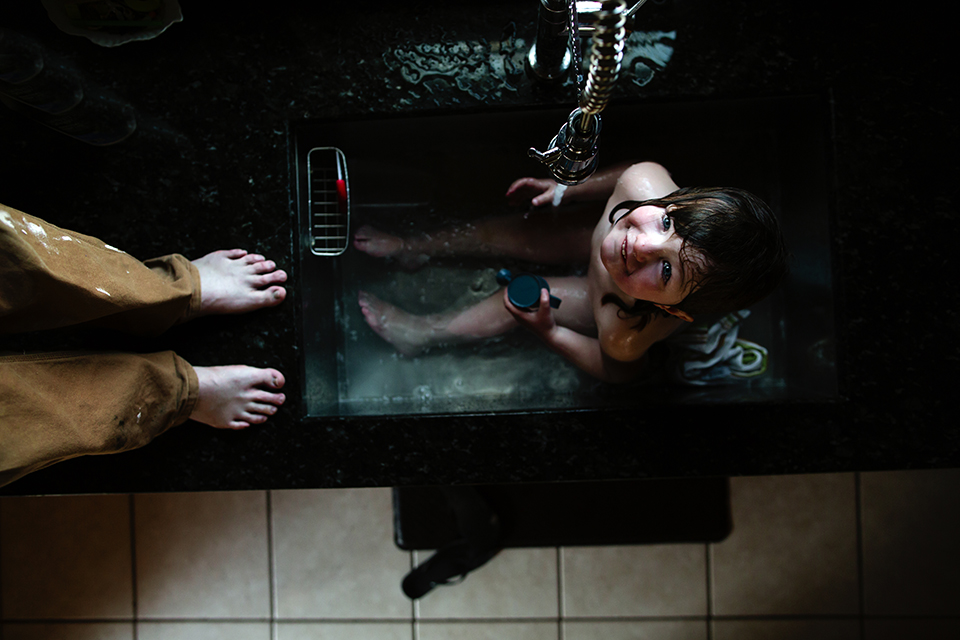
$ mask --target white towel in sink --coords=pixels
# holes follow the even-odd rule
[[[741,310],[727,315],[711,325],[694,326],[668,339],[670,350],[667,366],[672,378],[675,382],[697,386],[726,384],[758,376],[766,371],[768,362],[768,350],[755,343],[738,337],[740,322],[751,314],[748,310]]]

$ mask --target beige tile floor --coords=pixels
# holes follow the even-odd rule
[[[393,543],[390,489],[367,489],[25,498],[0,498],[0,636],[5,640],[167,640],[795,640],[888,640],[913,637],[934,640],[960,638],[960,469],[736,478],[731,481],[734,531],[723,543],[616,547],[517,549],[504,551],[458,586],[439,588],[414,604],[402,595],[401,577],[428,554],[400,551]]]

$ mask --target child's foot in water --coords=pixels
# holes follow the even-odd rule
[[[276,264],[260,255],[252,254],[240,249],[216,251],[193,261],[200,274],[201,284],[201,304],[197,315],[221,313],[242,313],[276,305],[284,300],[286,292],[280,284],[286,281],[287,276],[285,272],[277,268]]]
[[[269,416],[274,415],[285,400],[284,394],[275,392],[283,387],[285,380],[281,373],[273,369],[261,369],[240,365],[214,367],[194,367],[199,383],[199,397],[190,419],[218,428],[240,429],[265,422]]]
[[[420,267],[429,260],[429,255],[413,252],[402,238],[381,231],[369,225],[364,225],[354,234],[354,247],[363,252],[374,257],[385,258],[394,258],[405,270],[414,270]]]
[[[404,355],[416,355],[436,342],[436,332],[430,325],[428,318],[408,313],[365,292],[360,291],[358,299],[365,320],[374,331]]]

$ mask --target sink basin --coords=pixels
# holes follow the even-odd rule
[[[757,378],[721,386],[695,387],[669,382],[664,375],[629,387],[599,383],[545,348],[534,335],[521,331],[473,345],[434,349],[415,357],[402,356],[366,325],[356,299],[361,288],[414,313],[425,314],[475,302],[496,291],[495,272],[502,267],[536,270],[535,266],[513,262],[445,261],[436,259],[413,273],[388,260],[375,259],[351,247],[335,255],[318,255],[311,225],[310,177],[307,167],[311,149],[336,149],[345,166],[351,233],[366,223],[400,234],[425,232],[451,223],[509,212],[503,195],[511,181],[522,176],[546,177],[545,169],[526,155],[528,147],[544,148],[564,121],[570,108],[507,110],[297,123],[294,130],[295,191],[300,224],[299,277],[305,415],[309,417],[465,413],[496,411],[557,411],[633,406],[637,403],[744,402],[828,399],[837,396],[829,210],[827,184],[826,106],[820,97],[801,97],[680,103],[612,104],[603,113],[600,167],[624,160],[653,160],[665,165],[679,185],[743,187],[765,199],[779,216],[793,257],[789,277],[774,294],[752,308],[738,335],[769,349],[769,369]],[[542,275],[558,275],[558,270],[539,270]],[[337,201],[344,206],[343,185]]]

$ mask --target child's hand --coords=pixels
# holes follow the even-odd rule
[[[541,289],[540,294],[539,307],[535,309],[521,309],[515,306],[509,299],[506,288],[504,288],[504,304],[507,310],[512,314],[519,324],[539,335],[543,339],[547,340],[550,334],[557,326],[553,316],[550,304],[550,295],[547,289]]]
[[[506,196],[510,205],[519,205],[529,201],[532,207],[538,207],[551,204],[557,184],[555,181],[547,179],[539,179],[527,177],[514,181],[507,190]]]

